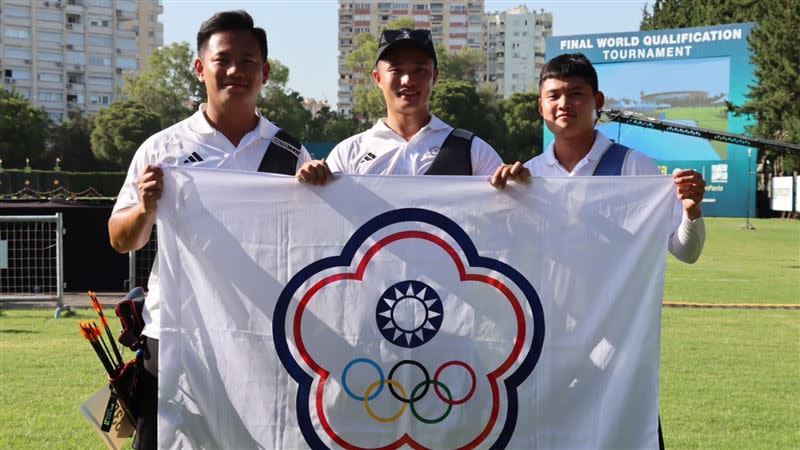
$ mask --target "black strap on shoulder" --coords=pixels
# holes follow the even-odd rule
[[[593,176],[620,176],[630,150],[629,148],[618,143],[614,143],[604,152],[593,173]]]
[[[452,130],[441,146],[440,150],[432,164],[425,173],[427,175],[472,175],[472,171],[471,150],[474,133],[467,130],[457,128]]]
[[[274,135],[267,148],[260,164],[258,171],[263,172],[291,175],[295,175],[297,168],[297,163],[301,150],[302,144],[298,140],[281,129]]]

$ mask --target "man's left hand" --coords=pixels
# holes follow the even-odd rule
[[[705,193],[705,182],[701,174],[691,169],[677,171],[673,175],[673,180],[676,186],[676,194],[679,200],[681,200],[683,208],[687,216],[690,220],[694,220],[702,216],[701,203]]]

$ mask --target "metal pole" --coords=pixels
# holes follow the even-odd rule
[[[751,207],[750,198],[750,182],[753,174],[752,169],[752,147],[747,149],[748,156],[748,160],[746,197],[747,201],[746,206],[746,223],[740,226],[739,229],[750,230],[757,230],[754,226],[750,224],[750,211]]]
[[[63,249],[63,237],[66,232],[63,226],[63,217],[61,212],[56,213],[56,261],[57,305],[56,310],[54,314],[54,318],[60,318],[63,312],[69,315],[72,312],[72,307],[64,305],[64,273],[63,268],[64,264]]]
[[[128,270],[129,272],[128,285],[125,289],[129,291],[133,289],[136,285],[136,251],[129,252],[129,257]]]

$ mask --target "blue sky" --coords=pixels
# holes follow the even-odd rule
[[[269,0],[251,1],[167,0],[163,0],[164,11],[160,18],[164,26],[164,44],[183,41],[194,43],[197,30],[203,21],[218,11],[234,9],[245,9],[253,16],[257,25],[267,29],[270,57],[278,59],[290,69],[289,87],[308,97],[328,100],[332,107],[336,106],[338,73],[337,64],[338,2],[334,0]],[[563,35],[633,31],[638,30],[645,2],[636,0],[619,0],[503,1],[486,0],[485,11],[501,11],[523,4],[533,11],[543,9],[553,14],[553,35]]]

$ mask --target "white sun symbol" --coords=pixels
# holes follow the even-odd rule
[[[429,286],[424,283],[413,280],[398,282],[389,287],[379,299],[376,309],[376,321],[381,332],[386,339],[395,344],[404,347],[411,348],[419,346],[429,341],[436,333],[441,326],[443,310],[441,301],[438,294]]]

